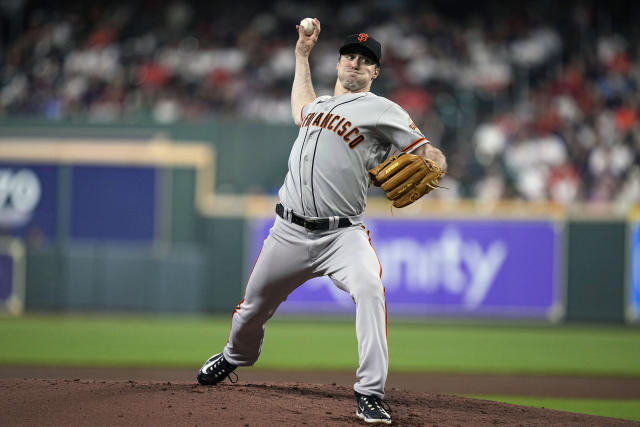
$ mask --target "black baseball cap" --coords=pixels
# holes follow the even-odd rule
[[[366,33],[361,33],[350,35],[344,40],[342,47],[338,50],[340,54],[351,53],[358,53],[366,56],[373,60],[376,64],[380,65],[381,55],[381,46],[379,42]]]

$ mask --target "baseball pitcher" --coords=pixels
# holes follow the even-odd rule
[[[292,117],[300,129],[289,156],[288,172],[279,193],[275,222],[265,242],[248,281],[244,297],[234,311],[229,339],[222,353],[209,357],[196,376],[200,384],[213,385],[227,377],[236,367],[253,365],[259,357],[266,323],[289,294],[306,281],[317,276],[329,276],[337,287],[350,294],[356,306],[356,331],[358,343],[359,365],[354,388],[357,406],[356,415],[368,423],[391,423],[391,415],[383,401],[388,365],[386,302],[379,261],[371,244],[369,232],[362,221],[368,185],[380,185],[396,207],[406,206],[438,186],[438,179],[446,169],[445,157],[440,150],[432,146],[403,109],[391,101],[370,92],[371,85],[381,71],[381,45],[370,35],[363,33],[348,36],[340,48],[337,64],[337,79],[333,96],[316,96],[311,79],[309,56],[318,39],[321,29],[320,22],[314,18],[311,35],[298,25],[298,39],[295,49],[296,64],[291,96]]]

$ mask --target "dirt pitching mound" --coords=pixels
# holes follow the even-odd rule
[[[3,426],[93,425],[182,426],[214,425],[229,426],[275,426],[331,425],[335,426],[366,425],[355,417],[355,402],[351,388],[338,385],[317,385],[298,383],[221,384],[213,387],[207,387],[185,382],[156,382],[41,379],[2,379],[0,383],[0,412]],[[550,426],[640,426],[640,423],[615,419],[504,404],[449,395],[414,392],[393,389],[388,391],[386,399],[392,410],[393,424],[404,426],[456,426],[460,425],[487,426],[503,425]]]

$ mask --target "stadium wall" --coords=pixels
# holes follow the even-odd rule
[[[9,218],[4,234],[25,244],[25,310],[229,313],[241,298],[254,255],[250,247],[262,238],[253,235],[257,219],[272,218],[273,196],[283,179],[291,140],[296,130],[290,126],[258,124],[239,125],[222,121],[197,125],[156,126],[130,125],[120,126],[13,121],[0,124],[0,168],[16,181],[24,169],[40,180],[40,203],[19,222],[12,211],[11,198],[6,199],[1,213]],[[557,282],[554,300],[541,319],[547,321],[618,322],[637,319],[633,287],[633,246],[629,230],[636,230],[632,217],[621,213],[590,218],[573,218],[568,208],[510,203],[489,206],[468,202],[431,202],[413,211],[395,211],[395,224],[413,221],[445,231],[447,222],[458,223],[460,232],[473,234],[490,222],[514,224],[534,220],[548,223],[554,231],[553,280]],[[387,203],[370,203],[373,221],[389,218]],[[524,264],[513,267],[514,272],[524,278],[532,274]],[[441,294],[442,307],[449,307],[450,297]],[[532,248],[534,260],[546,250]],[[510,244],[515,248],[528,243],[517,239]],[[481,316],[490,318],[493,312],[488,308]],[[497,317],[508,322],[514,316]],[[478,245],[491,243],[478,238]],[[505,292],[522,292],[515,288]]]

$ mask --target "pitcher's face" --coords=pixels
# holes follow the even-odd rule
[[[372,82],[379,75],[379,67],[369,58],[363,55],[356,53],[346,53],[341,55],[337,66],[338,78],[343,88],[350,92],[365,92],[369,90]]]

